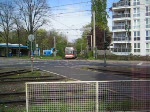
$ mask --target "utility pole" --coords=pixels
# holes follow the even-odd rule
[[[82,42],[81,44],[81,56],[82,54]]]
[[[93,11],[93,53],[95,59],[96,57],[96,45],[95,32],[95,11]]]
[[[105,28],[104,31],[104,67],[106,67],[106,47],[105,49],[106,45],[106,41],[105,32]]]
[[[92,42],[93,44],[92,38],[92,34],[91,37],[91,51],[92,49]]]
[[[54,57],[56,57],[56,39],[54,35],[54,49],[55,49],[54,53]]]

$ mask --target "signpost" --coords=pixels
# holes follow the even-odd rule
[[[32,42],[33,42],[35,38],[33,34],[30,34],[28,37],[28,39],[31,43],[31,50],[30,54],[31,62],[31,70],[33,73],[33,54],[32,45],[33,47]]]

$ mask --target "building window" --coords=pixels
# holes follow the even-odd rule
[[[140,52],[140,43],[134,43],[134,52]]]
[[[136,29],[140,28],[140,21],[141,20],[137,19],[135,20],[134,21],[134,29]]]
[[[150,16],[150,6],[146,6],[146,16]]]
[[[140,5],[140,1],[138,0],[134,0],[133,4],[134,6],[139,5]]]
[[[146,49],[146,53],[150,54],[148,53],[150,53],[150,49]]]
[[[145,0],[146,5],[147,4],[150,4],[150,0]]]
[[[134,17],[140,17],[140,8],[139,7],[137,8],[132,9],[134,10],[133,18]]]
[[[150,54],[150,43],[146,43],[146,53],[149,54]]]
[[[146,28],[150,28],[150,18],[146,18]]]
[[[140,43],[134,43],[134,48],[140,48]]]
[[[140,39],[140,31],[135,31],[134,34],[134,41],[139,41]]]
[[[146,43],[146,48],[149,49],[150,49],[150,43]]]
[[[136,52],[140,52],[140,49],[134,49],[135,54]]]
[[[150,30],[147,30],[146,33],[146,40],[150,40]]]

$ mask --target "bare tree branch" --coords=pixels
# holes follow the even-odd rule
[[[12,22],[14,8],[10,1],[6,1],[2,3],[1,1],[0,6],[0,28],[1,28],[3,33],[2,34],[3,36],[6,40],[7,47],[6,50],[6,55],[8,58],[8,46],[9,38],[9,34],[12,29],[13,25],[13,20]]]
[[[15,2],[20,12],[19,11],[22,20],[24,24],[25,28],[28,32],[29,33],[33,34],[37,29],[45,24],[46,24],[45,18],[48,17],[49,13],[49,8],[46,2],[46,0],[15,0]]]

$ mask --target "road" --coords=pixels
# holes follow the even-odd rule
[[[102,72],[90,71],[81,69],[82,67],[95,66],[103,66],[103,61],[96,61],[78,60],[55,60],[47,61],[39,60],[35,60],[34,63],[34,68],[39,68],[39,69],[54,73],[58,75],[60,75],[74,79],[78,80],[87,81],[100,81],[117,80],[132,80],[132,78],[130,77],[120,75],[116,75],[116,73],[108,72]],[[31,66],[31,62],[28,60],[27,60],[7,59],[3,58],[1,59],[0,60],[0,67],[29,67]],[[135,66],[135,65],[139,67],[139,65],[138,64],[142,62],[136,62],[132,63],[122,62],[124,63],[115,62],[111,61],[113,62],[109,62],[108,66],[118,66],[118,67],[122,66],[126,66],[130,67]],[[140,67],[144,67],[150,65],[146,63],[142,63],[140,66]]]
[[[149,103],[150,105],[150,93],[149,95],[150,87],[150,81],[136,81],[132,82],[133,78],[121,75],[122,74],[118,75],[117,73],[111,72],[105,72],[101,71],[101,72],[85,70],[86,69],[81,69],[82,67],[97,66],[95,67],[102,66],[103,66],[103,61],[98,61],[78,60],[55,60],[51,61],[47,60],[35,60],[34,63],[34,68],[37,68],[45,71],[54,73],[58,75],[61,75],[65,77],[71,78],[75,80],[88,81],[110,81],[108,82],[100,82],[99,85],[99,97],[102,97],[98,100],[101,101],[103,100],[101,99],[105,99],[106,102],[119,101],[126,101],[131,100],[133,104],[135,104],[133,107],[135,106],[142,110],[145,109],[150,110]],[[11,59],[0,58],[0,69],[2,68],[6,68],[13,67],[17,68],[21,67],[22,68],[29,67],[31,66],[31,62],[29,60],[25,60]],[[128,67],[148,67],[149,69],[149,63],[147,62],[135,62],[131,63],[125,62],[118,62],[112,61],[110,62],[109,62],[108,66],[115,66],[119,67],[123,66]],[[135,103],[140,101],[140,104]],[[107,96],[104,95],[107,93]],[[124,81],[120,81],[120,80],[124,80]],[[125,81],[125,80],[127,80],[129,81]]]

